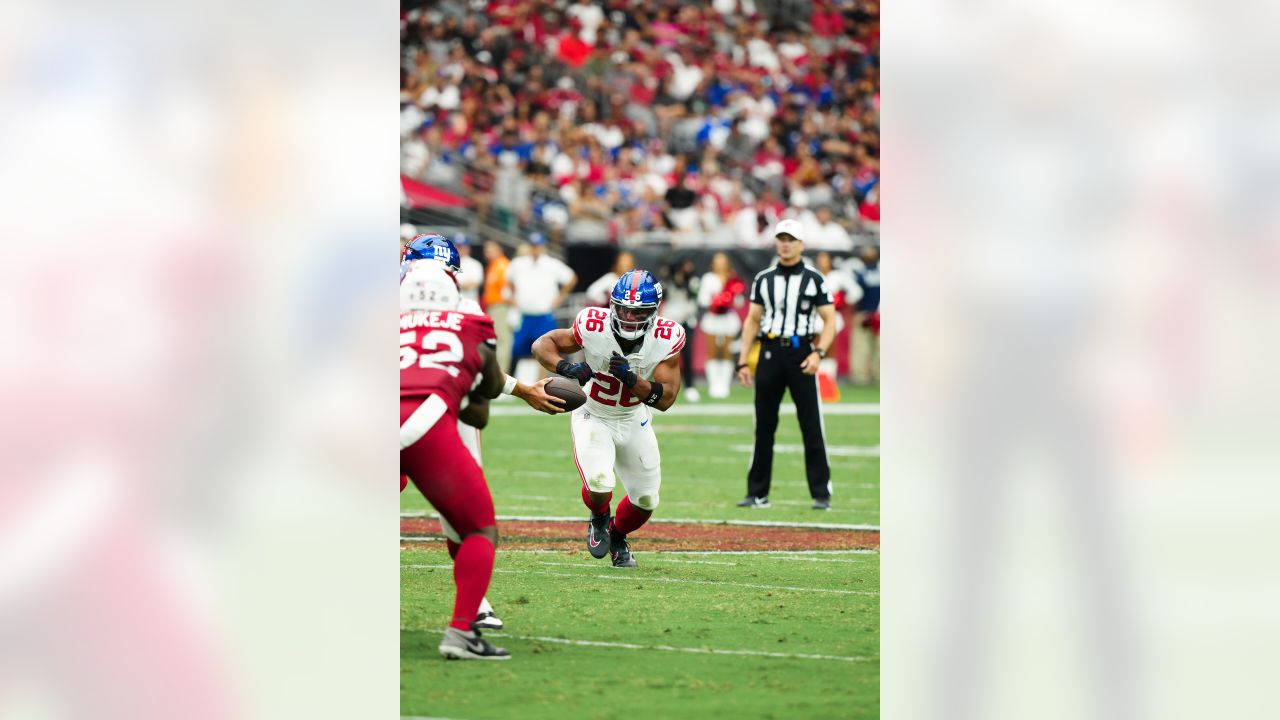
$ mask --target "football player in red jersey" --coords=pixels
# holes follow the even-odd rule
[[[401,285],[400,343],[401,360],[400,421],[401,473],[407,476],[462,539],[454,560],[455,601],[452,619],[439,647],[442,656],[452,659],[508,659],[510,653],[485,641],[472,625],[491,579],[498,536],[492,499],[482,471],[458,435],[457,420],[467,414],[468,396],[490,399],[500,394],[505,380],[496,360],[493,322],[486,316],[458,312],[459,289],[443,268],[433,263],[422,263],[407,275]]]
[[[420,264],[435,264],[444,269],[457,284],[461,256],[451,240],[439,234],[428,233],[417,236],[403,248],[401,260],[401,278]],[[458,419],[458,431],[463,443],[478,464],[483,469],[480,434],[488,419],[488,399],[473,395],[469,396]],[[544,392],[548,377],[532,385],[526,385],[507,374],[502,393],[520,398],[535,410],[552,414],[564,412],[561,400]],[[485,596],[481,601],[474,627],[483,630],[500,630],[505,625]],[[446,519],[441,518],[440,522],[450,556],[455,558],[462,539]],[[476,301],[461,297],[456,309],[467,314],[484,315],[484,311]],[[408,478],[402,474],[400,482],[401,493],[407,487]]]

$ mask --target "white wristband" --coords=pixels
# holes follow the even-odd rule
[[[501,392],[506,395],[512,395],[514,390],[518,386],[518,381],[512,376],[506,375],[506,380]]]

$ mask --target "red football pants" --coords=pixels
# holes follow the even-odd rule
[[[457,431],[457,417],[453,412],[439,406],[445,403],[439,397],[402,397],[400,414],[402,446],[406,441],[406,432],[412,428],[407,439],[411,440],[420,433],[420,437],[400,451],[400,473],[408,476],[431,504],[462,537],[496,524],[493,501],[482,471],[464,445]]]

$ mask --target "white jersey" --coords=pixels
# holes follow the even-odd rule
[[[571,329],[575,342],[583,348],[587,363],[594,372],[594,378],[583,388],[589,400],[585,406],[592,414],[610,417],[630,416],[642,403],[619,380],[608,373],[609,362],[613,353],[623,354],[610,324],[610,311],[606,308],[589,307],[581,311],[576,318]],[[654,371],[658,365],[669,358],[678,356],[686,341],[684,327],[666,318],[658,317],[638,347],[626,354],[632,370],[641,379],[652,380]]]

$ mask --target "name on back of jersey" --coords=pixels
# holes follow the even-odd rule
[[[400,319],[400,329],[404,330],[422,327],[447,329],[456,331],[460,331],[464,314],[456,311],[414,311],[401,314]]]

